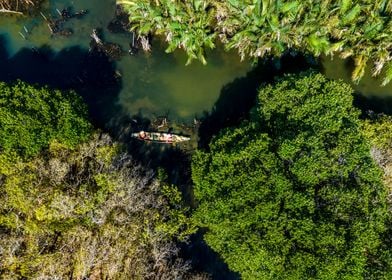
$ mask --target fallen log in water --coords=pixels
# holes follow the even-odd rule
[[[18,14],[23,15],[23,13],[21,12],[10,10],[3,8],[1,10],[0,8],[0,13],[5,13]]]

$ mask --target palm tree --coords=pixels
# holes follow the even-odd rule
[[[120,0],[120,4],[131,14],[130,18],[134,28],[141,35],[152,33],[165,36],[168,45],[167,52],[180,48],[185,50],[189,58],[188,63],[196,58],[206,64],[204,53],[206,49],[214,48],[216,39],[220,39],[225,45],[227,49],[236,49],[242,58],[249,57],[257,58],[272,55],[279,56],[286,50],[291,48],[317,56],[322,55],[338,55],[344,58],[352,56],[356,65],[352,75],[353,81],[359,81],[363,75],[365,67],[368,62],[374,62],[373,75],[385,75],[384,83],[391,81],[387,77],[389,72],[390,52],[392,48],[392,1],[388,0],[317,0],[192,0],[188,1],[172,0],[140,0],[136,1]]]

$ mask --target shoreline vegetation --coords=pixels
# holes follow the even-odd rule
[[[194,229],[188,218],[190,209],[183,204],[180,192],[165,179],[165,175],[138,164],[120,143],[116,142],[107,134],[93,130],[87,119],[86,108],[81,99],[73,92],[62,92],[44,87],[35,87],[19,81],[11,86],[0,82],[0,193],[0,275],[9,279],[28,278],[46,278],[54,279],[95,277],[102,279],[207,279],[207,275],[192,272],[190,264],[179,256],[181,242],[185,242]]]
[[[283,70],[269,80],[260,78],[254,100],[238,116],[223,103],[222,126],[206,135],[197,135],[201,124],[196,120],[191,128],[168,122],[167,115],[152,121],[127,117],[125,138],[104,132],[88,119],[88,110],[96,110],[97,101],[89,109],[76,90],[60,90],[32,85],[22,81],[0,82],[0,276],[9,279],[163,279],[173,280],[242,279],[247,280],[392,279],[392,117],[387,115],[360,111],[354,104],[352,87],[343,81],[328,79],[316,70],[295,65],[295,74],[288,74]],[[170,0],[121,0],[117,2],[129,15],[129,23],[120,9],[115,11],[122,20],[110,22],[110,28],[129,28],[140,36],[130,45],[133,56],[137,46],[149,51],[151,36],[158,35],[166,39],[168,53],[180,48],[188,54],[188,64],[195,59],[207,64],[206,50],[214,48],[219,39],[229,50],[236,49],[241,58],[252,57],[258,63],[293,52],[316,58],[321,55],[336,55],[353,60],[352,80],[358,83],[371,61],[373,75],[382,77],[384,86],[392,80],[392,40],[388,33],[392,23],[392,5],[390,1],[352,0],[329,1],[213,0],[174,1]],[[128,136],[143,124],[159,131],[188,130],[194,139],[183,147],[149,146]],[[41,0],[5,0],[0,3],[0,13],[28,15],[40,6]],[[199,246],[192,242],[194,236],[202,236],[204,251],[198,255]],[[235,89],[246,100],[252,88],[241,86]],[[96,29],[93,34],[96,47],[106,44]],[[85,12],[73,14],[66,8],[61,19],[83,16]],[[241,108],[240,102],[229,96],[228,101]],[[155,155],[169,151],[164,160]],[[104,59],[111,54],[101,49]],[[121,75],[114,74],[116,81],[121,81]],[[97,82],[94,75],[90,83]]]
[[[228,50],[236,49],[242,59],[246,57],[257,59],[272,56],[278,57],[287,52],[293,50],[318,57],[322,54],[329,56],[337,55],[345,59],[350,58],[355,62],[351,77],[354,82],[358,82],[363,76],[367,65],[372,64],[372,76],[381,76],[383,85],[388,84],[392,78],[392,57],[390,53],[392,42],[389,32],[392,25],[392,3],[388,1],[363,0],[359,1],[346,0],[334,1],[291,1],[249,0],[245,1],[233,0],[226,1],[216,0],[196,0],[183,2],[167,0],[142,0],[136,1],[118,0],[118,4],[122,5],[129,14],[133,30],[137,31],[140,36],[146,36],[151,33],[163,36],[167,42],[167,53],[179,48],[184,50],[189,58],[187,64],[194,60],[200,60],[203,64],[207,63],[205,55],[206,50],[215,48],[217,40],[224,44]]]

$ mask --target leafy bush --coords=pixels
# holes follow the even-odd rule
[[[50,142],[55,141],[60,142],[69,147],[73,147],[78,143],[87,139],[91,131],[91,126],[87,119],[87,110],[81,98],[76,93],[72,92],[63,93],[57,90],[52,90],[46,87],[41,88],[32,86],[22,82],[18,82],[14,85],[10,85],[0,82],[0,149],[4,152],[14,152],[20,156],[25,157],[30,157],[40,152],[42,148],[48,147]]]
[[[205,239],[210,246],[222,256],[232,270],[239,272],[244,279],[362,279],[366,273],[370,255],[374,255],[380,243],[380,234],[385,230],[386,208],[386,189],[381,180],[382,175],[370,156],[370,146],[362,134],[358,111],[352,107],[352,89],[342,82],[328,80],[320,74],[286,76],[274,85],[265,86],[260,90],[258,107],[252,112],[252,119],[239,127],[225,130],[211,142],[209,151],[198,151],[193,159],[192,170],[196,197],[199,203],[194,215],[195,222],[206,229]]]

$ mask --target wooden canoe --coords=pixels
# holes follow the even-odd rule
[[[164,143],[169,144],[182,142],[187,141],[191,140],[190,139],[189,137],[179,135],[170,133],[156,132],[149,132],[141,131],[137,133],[132,133],[132,137],[137,139],[140,140],[149,142]]]

